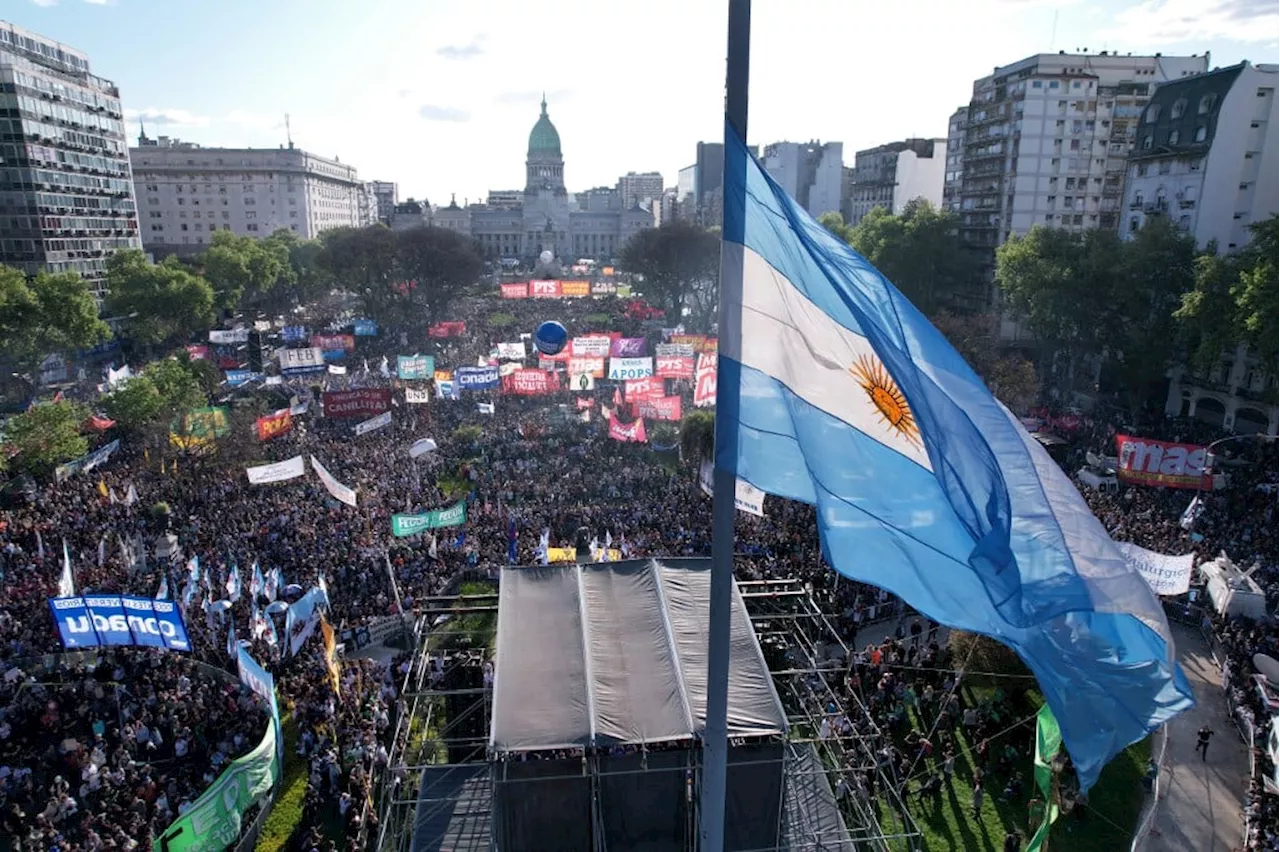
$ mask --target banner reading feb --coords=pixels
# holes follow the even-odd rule
[[[1204,471],[1208,460],[1208,449],[1203,446],[1168,442],[1116,434],[1118,461],[1116,469],[1117,477],[1126,482],[1175,488],[1208,489],[1212,488],[1212,477]]]

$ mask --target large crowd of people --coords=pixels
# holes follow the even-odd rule
[[[258,744],[264,729],[262,712],[241,713],[249,698],[190,669],[194,660],[236,672],[226,646],[229,628],[275,676],[281,707],[299,723],[295,753],[308,767],[307,818],[299,833],[309,847],[348,846],[377,829],[371,801],[393,749],[399,665],[347,659],[335,685],[318,635],[291,655],[285,635],[254,621],[269,598],[248,592],[253,565],[279,574],[281,599],[323,584],[331,623],[341,632],[402,611],[419,611],[465,573],[495,574],[508,561],[513,527],[517,563],[535,563],[544,529],[552,546],[571,547],[581,527],[630,556],[707,554],[710,547],[710,502],[697,485],[696,470],[645,444],[610,441],[600,407],[616,405],[614,386],[528,397],[467,390],[460,399],[408,405],[403,390],[431,385],[395,376],[396,355],[432,354],[438,370],[472,365],[546,318],[560,320],[572,335],[606,330],[661,343],[663,320],[634,320],[624,299],[507,300],[470,296],[451,309],[466,331],[446,338],[426,335],[425,328],[384,329],[345,358],[345,373],[286,378],[282,386],[228,392],[245,400],[268,391],[310,402],[291,430],[258,446],[250,435],[232,436],[259,463],[314,456],[338,481],[358,491],[357,508],[336,501],[314,475],[270,485],[250,485],[241,467],[226,469],[216,453],[199,456],[127,440],[104,467],[42,488],[31,503],[0,512],[0,667],[61,650],[46,600],[57,593],[65,539],[79,590],[152,596],[163,579],[175,599],[182,599],[187,560],[198,556],[203,578],[185,619],[194,649],[190,657],[117,648],[86,668],[61,670],[58,685],[33,687],[21,672],[0,694],[0,756],[0,804],[6,823],[38,849],[60,834],[64,850],[127,848],[160,830],[214,778],[220,766]],[[990,771],[973,794],[1020,797],[1026,784],[1004,750],[1012,720],[1003,697],[962,707],[946,647],[929,624],[900,637],[860,652],[839,692],[867,713],[833,713],[827,732],[860,735],[901,796],[932,795],[954,769],[956,730],[990,747]],[[1194,548],[1203,558],[1224,550],[1246,564],[1257,561],[1275,611],[1275,495],[1254,487],[1274,479],[1274,453],[1233,469],[1231,487],[1215,494],[1197,525],[1198,541],[1178,525],[1187,493],[1139,486],[1085,494],[1114,537],[1168,553]],[[872,586],[840,580],[822,563],[813,508],[769,498],[764,518],[739,513],[739,574],[742,579],[799,578],[813,587],[851,646],[865,624],[901,614],[901,603]],[[356,437],[352,421],[320,417],[318,391],[391,386],[394,402],[391,425]],[[400,538],[391,536],[391,515],[442,508],[465,499],[466,524]],[[1096,417],[1070,436],[1069,469],[1087,450],[1102,451],[1119,422]],[[1139,434],[1205,442],[1202,424],[1157,419],[1137,425]],[[136,551],[172,535],[182,556],[171,563]],[[852,772],[842,783],[875,794],[874,773]],[[228,576],[238,570],[244,590],[229,606]],[[437,450],[412,459],[408,448],[428,436]],[[692,382],[669,382],[690,410]],[[1247,633],[1241,652],[1268,647],[1260,634]],[[815,702],[830,685],[813,683]]]

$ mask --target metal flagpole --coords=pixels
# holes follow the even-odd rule
[[[715,425],[716,463],[714,467],[712,561],[709,609],[707,694],[700,810],[700,852],[724,852],[727,757],[727,713],[731,608],[732,600],[736,474],[722,465],[732,464],[737,455],[738,397],[736,392],[718,395]],[[751,0],[729,0],[725,115],[728,126],[745,142],[747,135]],[[718,332],[721,338],[738,333],[741,324],[736,307],[726,304],[725,293],[730,289],[740,292],[742,269],[725,251],[726,242],[742,242],[742,233],[728,233],[729,216],[725,214],[720,273]],[[726,144],[723,180],[723,211],[736,210],[739,228],[745,206],[745,158],[731,157]],[[725,386],[725,360],[717,362],[717,388]],[[731,164],[744,173],[731,176]],[[728,276],[740,278],[731,289]]]

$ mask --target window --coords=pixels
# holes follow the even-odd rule
[[[1043,86],[1043,82],[1039,80],[1032,80],[1032,89],[1041,89]]]
[[[1059,82],[1055,80],[1049,82],[1049,89],[1054,90],[1059,89]],[[1261,95],[1261,89],[1260,92]]]
[[[246,206],[252,206],[256,205],[256,199],[252,197],[247,197],[243,199]]]
[[[1195,172],[1201,170],[1202,164],[1202,160],[1198,158],[1189,161],[1188,165],[1189,171]]]
[[[1179,98],[1172,106],[1170,112],[1170,118],[1175,119],[1179,118],[1184,114],[1187,103],[1186,98]]]
[[[1047,197],[1047,203],[1050,208],[1052,208],[1055,206],[1057,197],[1055,195],[1051,195]]]
[[[1142,163],[1137,165],[1137,177],[1146,177],[1148,170],[1148,164]]]
[[[252,220],[256,219],[256,211],[246,211],[244,215],[246,220]]]
[[[1179,131],[1175,129],[1169,132],[1168,143],[1170,146],[1177,145],[1179,141],[1180,135]]]
[[[1054,217],[1052,213],[1048,213],[1050,214],[1045,214],[1044,219],[1046,223],[1052,223]]]
[[[1203,125],[1196,128],[1194,140],[1195,142],[1200,143],[1205,141],[1207,136],[1207,127]]]
[[[1161,111],[1159,104],[1150,104],[1146,110],[1144,119],[1146,123],[1153,123],[1158,120]]]
[[[1059,119],[1055,121],[1055,126],[1062,129],[1065,125],[1065,120]]]
[[[1149,149],[1152,147],[1153,138],[1151,134],[1148,134],[1144,137],[1142,146],[1144,150]]]
[[[185,199],[183,198],[179,198],[178,197],[177,202],[179,206],[185,205]]]
[[[258,225],[255,223],[250,223],[246,225],[246,230],[253,232],[258,232]]]
[[[1171,169],[1171,161],[1167,160],[1164,160],[1159,163],[1158,171],[1160,175],[1166,175],[1170,173]]]
[[[1076,139],[1071,139],[1069,146],[1070,150],[1076,151],[1080,150],[1080,140]]]
[[[162,217],[162,213],[159,211],[149,211],[150,218],[157,219]]]
[[[222,213],[222,217],[225,221],[229,219],[229,211],[223,211]]]
[[[1203,96],[1199,102],[1198,113],[1202,115],[1209,113],[1216,104],[1217,94],[1210,93]]]
[[[180,227],[182,231],[188,231],[188,225],[185,223],[181,223]]]

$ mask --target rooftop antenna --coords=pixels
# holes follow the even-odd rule
[[[290,119],[289,114],[286,113],[284,117],[285,119],[286,135],[288,146],[288,148],[292,150],[294,146],[292,141],[291,134]]]

